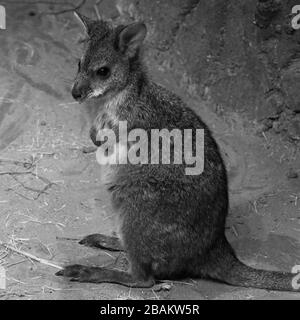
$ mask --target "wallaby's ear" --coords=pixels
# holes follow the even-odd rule
[[[76,11],[74,11],[74,14],[75,16],[83,27],[86,34],[88,34],[90,30],[92,25],[94,22],[93,20],[83,15]]]
[[[146,35],[147,31],[146,27],[144,23],[138,22],[139,23],[134,23],[127,26],[119,33],[118,38],[118,47],[122,53],[124,53],[130,57],[133,57],[142,44],[143,41]]]

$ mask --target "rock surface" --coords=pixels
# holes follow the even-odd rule
[[[258,120],[271,119],[276,120],[279,114],[286,109],[292,110],[294,115],[299,112],[300,104],[300,32],[291,28],[292,8],[299,1],[261,0],[230,1],[218,0],[203,1],[199,0],[180,1],[176,0],[157,1],[137,0],[119,0],[118,5],[122,13],[126,13],[131,18],[145,20],[150,27],[151,32],[150,42],[156,55],[160,57],[165,68],[174,69],[181,85],[187,86],[190,91],[201,95],[203,99],[210,102],[214,106],[220,106],[226,111],[236,111],[245,115],[249,118]]]

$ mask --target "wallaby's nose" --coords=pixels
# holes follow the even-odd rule
[[[79,86],[74,85],[71,92],[72,95],[75,100],[80,100],[82,99],[83,95],[81,88],[77,87]]]
[[[87,95],[90,91],[90,84],[88,80],[84,77],[81,76],[80,79],[76,79],[73,85],[72,90],[71,92],[74,99],[78,101],[81,101],[87,97]]]

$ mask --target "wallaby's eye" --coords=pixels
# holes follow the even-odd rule
[[[110,75],[110,69],[107,67],[103,67],[99,68],[96,72],[97,76],[102,77],[100,78],[105,79],[109,77]]]

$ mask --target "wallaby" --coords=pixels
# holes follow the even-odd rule
[[[146,34],[146,25],[140,22],[114,27],[107,21],[94,21],[80,14],[76,13],[86,33],[85,52],[78,65],[78,72],[72,90],[72,95],[77,101],[86,103],[87,107],[96,110],[90,134],[92,140],[98,147],[102,142],[97,140],[97,133],[104,128],[110,128],[118,134],[118,121],[127,121],[128,130],[139,128],[148,131],[152,129],[204,129],[204,171],[198,175],[185,175],[185,164],[122,164],[112,165],[110,179],[106,183],[111,194],[112,204],[118,218],[120,239],[99,234],[87,236],[79,243],[100,248],[126,251],[130,266],[129,272],[101,267],[94,267],[79,265],[71,265],[58,272],[57,275],[69,277],[74,281],[99,283],[104,282],[115,283],[131,287],[152,287],[155,281],[188,277],[212,279],[236,286],[250,287],[288,291],[298,291],[291,286],[294,274],[287,272],[268,271],[252,268],[239,261],[225,236],[225,222],[228,211],[228,187],[226,170],[218,147],[209,129],[196,113],[186,106],[180,98],[163,87],[151,81],[142,62],[142,44]]]

